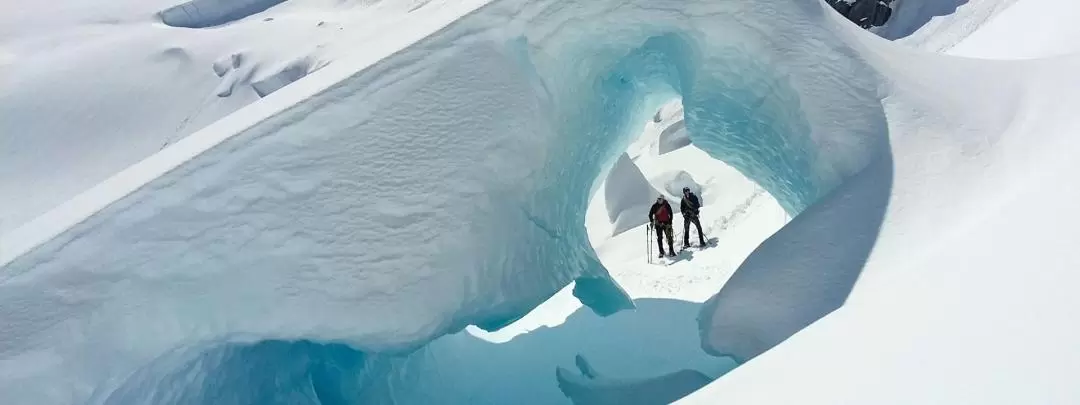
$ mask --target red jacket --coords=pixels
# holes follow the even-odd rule
[[[653,203],[649,213],[649,220],[664,224],[668,224],[672,223],[673,217],[673,212],[672,208],[665,198],[662,202]]]

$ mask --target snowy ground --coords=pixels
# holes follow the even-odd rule
[[[371,43],[406,17],[441,15],[452,20],[454,12],[446,14],[444,1],[291,0],[194,1],[183,3],[173,0],[95,2],[76,0],[59,0],[35,7],[21,5],[0,16],[0,74],[5,80],[0,99],[0,196],[0,234],[10,231],[125,168],[291,82],[344,58],[355,58],[357,47],[376,53],[381,44]],[[200,28],[167,25],[161,15],[176,15]]]

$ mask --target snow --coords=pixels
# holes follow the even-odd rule
[[[477,6],[479,1],[386,2],[311,0],[285,2],[250,17],[206,29],[178,28],[162,24],[157,14],[179,4],[176,0],[116,1],[57,0],[40,5],[13,7],[0,17],[0,71],[5,79],[0,101],[0,185],[0,234],[6,233],[70,199],[111,176],[296,79],[340,60],[382,55],[383,46],[399,49],[397,39],[383,38],[388,27],[420,26],[402,35],[407,45]],[[270,4],[254,0],[197,0],[182,7],[197,5],[201,13],[228,12],[232,6]],[[366,49],[362,55],[354,55],[357,45]],[[354,73],[355,64],[344,68]]]
[[[946,52],[976,32],[1014,4],[1018,0],[981,0],[977,1],[959,0],[941,0],[937,1],[915,0],[894,0],[891,4],[894,11],[885,26],[872,30],[882,37],[916,48],[937,52]]]
[[[630,159],[625,152],[618,159],[611,169],[603,187],[605,206],[609,222],[614,227],[609,234],[616,235],[634,227],[642,225],[648,222],[648,218],[641,215],[642,212],[648,212],[654,199],[660,195],[648,182],[637,166]]]
[[[0,267],[0,402],[17,404],[430,402],[620,402],[629,398],[668,401],[721,377],[685,398],[683,403],[1076,403],[1077,331],[1071,320],[1075,192],[1059,181],[1078,168],[1068,151],[1075,148],[1076,67],[1067,20],[1077,8],[1054,0],[927,3],[905,0],[879,37],[855,28],[818,1],[763,2],[510,0],[451,2],[210,2],[182,9],[189,28],[167,26],[155,19],[176,2],[89,3],[71,0],[22,8],[0,18],[5,83],[0,118]],[[657,192],[672,194],[683,186],[700,187],[708,248],[687,250],[662,267],[646,262],[639,199]],[[1061,14],[1037,29],[1027,29],[1045,9]]]
[[[1027,59],[1057,56],[1074,53],[1080,49],[1075,39],[1080,33],[1075,23],[1075,19],[1080,13],[1080,6],[1073,2],[1046,0],[1024,0],[995,15],[994,19],[948,51],[949,54],[982,58],[1005,59]],[[1021,31],[1015,27],[1025,27]]]
[[[881,230],[855,287],[842,308],[680,403],[713,403],[715,398],[752,403],[790,403],[792,392],[798,393],[800,403],[1068,403],[1080,394],[1067,376],[1075,375],[1075,324],[1065,321],[1070,300],[1064,291],[1072,278],[1071,254],[1055,248],[1070,238],[1072,218],[1054,207],[1070,199],[1071,191],[1051,192],[1050,179],[1074,169],[1072,161],[1058,151],[1076,148],[1070,136],[1078,126],[1065,112],[1076,102],[1074,93],[1058,91],[1075,85],[1067,72],[1078,60],[1073,57],[1004,64],[895,51],[866,39],[877,68],[896,80],[886,104],[891,132],[906,134],[892,137],[893,183]],[[792,232],[798,221],[819,216],[807,210],[780,233]],[[857,200],[859,190],[839,189],[837,198]],[[762,389],[776,381],[784,381],[786,390]],[[753,254],[767,254],[765,244]]]

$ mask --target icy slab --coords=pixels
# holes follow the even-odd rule
[[[687,132],[684,120],[679,120],[664,129],[660,136],[657,146],[658,154],[664,154],[689,145],[692,143]]]
[[[754,250],[718,293],[703,306],[699,317],[703,348],[712,354],[733,356],[741,362],[754,358],[843,304],[854,287],[878,235],[891,187],[891,163],[886,156],[803,212]]]
[[[615,235],[648,222],[648,214],[650,206],[660,194],[649,184],[640,170],[629,157],[626,153],[623,153],[610,170],[604,184],[605,207],[612,227],[611,235]]]
[[[287,63],[280,67],[269,70],[273,73],[263,73],[262,77],[258,77],[253,80],[251,85],[255,92],[261,97],[265,97],[287,85],[304,77],[312,71],[312,62],[307,59],[298,59]]]
[[[287,0],[192,0],[160,11],[159,16],[164,24],[175,27],[190,28],[205,28],[217,26],[241,19],[262,12]]]

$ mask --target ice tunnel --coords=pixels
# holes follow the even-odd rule
[[[835,18],[818,1],[720,2],[635,0],[543,1],[495,0],[424,39],[371,64],[358,64],[345,79],[324,88],[316,84],[345,67],[327,68],[183,140],[3,238],[8,249],[0,253],[0,315],[18,335],[0,342],[0,403],[130,403],[151,398],[155,403],[203,403],[212,388],[214,403],[243,403],[258,381],[237,377],[210,379],[259,358],[307,377],[274,379],[257,397],[261,403],[332,403],[300,386],[345,380],[312,376],[327,368],[358,373],[357,391],[386,373],[371,368],[371,358],[405,352],[471,324],[494,330],[513,321],[575,279],[575,295],[599,314],[611,313],[632,305],[597,260],[588,243],[582,221],[591,187],[660,104],[681,96],[692,142],[762,185],[791,213],[851,208],[830,203],[830,193],[865,168],[888,160],[887,135],[874,72],[847,44]],[[723,331],[706,336],[706,349],[741,359],[752,357],[841,304],[847,290],[829,274],[851,282],[859,264],[822,262],[813,276],[782,271],[787,259],[751,257],[710,305]],[[815,219],[797,220],[790,225],[823,227],[822,249],[862,249],[864,258],[873,242],[849,245]],[[794,277],[786,286],[803,294],[779,295],[772,289],[779,275]],[[13,373],[4,365],[34,359],[38,367]],[[341,403],[356,403],[363,393],[349,391]],[[887,195],[888,177],[873,177],[885,187],[871,199]],[[285,367],[300,356],[312,367]],[[765,243],[788,243],[782,231]],[[760,302],[776,311],[750,311]]]

